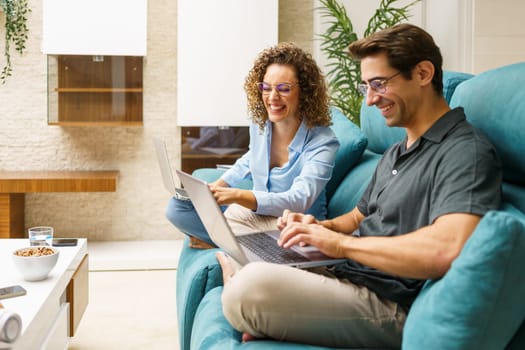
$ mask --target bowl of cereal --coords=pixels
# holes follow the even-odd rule
[[[22,275],[25,281],[38,281],[46,279],[51,271],[57,263],[59,252],[57,249],[46,246],[38,246],[18,249],[13,252],[13,259],[15,267]]]

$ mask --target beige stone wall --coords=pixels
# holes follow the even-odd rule
[[[47,125],[46,58],[40,51],[42,19],[42,0],[29,0],[32,11],[29,16],[29,38],[26,51],[23,55],[13,54],[13,74],[4,85],[0,85],[0,170],[120,170],[121,175],[116,193],[47,193],[26,195],[25,226],[50,225],[55,227],[57,237],[86,237],[92,240],[135,240],[180,238],[181,234],[167,222],[164,216],[165,205],[170,197],[162,185],[151,136],[156,135],[167,139],[173,166],[180,166],[180,132],[176,125],[176,0],[149,0],[148,5],[148,53],[144,65],[144,127],[60,127]],[[311,50],[312,14],[312,1],[280,0],[280,40],[294,40],[307,50]],[[4,27],[4,19],[0,13],[0,28]],[[0,39],[0,49],[3,53],[3,41]],[[0,29],[2,39],[4,31]]]
[[[292,41],[298,44],[302,48],[308,52],[312,53],[314,36],[313,31],[313,12],[314,0],[280,0],[279,5],[279,41]]]

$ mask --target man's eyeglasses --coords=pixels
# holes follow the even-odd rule
[[[386,86],[389,81],[398,75],[402,72],[398,72],[393,75],[389,77],[385,78],[378,78],[370,80],[368,83],[360,83],[357,87],[360,93],[364,96],[366,96],[368,91],[368,88],[370,88],[374,91],[380,93],[384,93],[386,90]]]
[[[278,94],[282,96],[286,96],[290,94],[292,90],[293,86],[298,85],[298,83],[290,84],[292,83],[281,83],[274,85],[264,82],[259,82],[258,81],[257,86],[260,92],[264,95],[269,95],[272,91],[274,89],[276,90]]]

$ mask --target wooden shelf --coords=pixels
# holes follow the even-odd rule
[[[53,126],[67,126],[76,127],[83,126],[81,127],[104,126],[108,126],[106,127],[115,126],[143,127],[143,122],[141,121],[133,122],[135,121],[77,121],[79,122],[73,121],[63,121],[61,122],[48,122],[48,125]]]
[[[112,192],[116,191],[116,185],[119,174],[119,171],[0,171],[0,193],[27,193],[50,192]]]
[[[48,98],[49,102],[48,125],[69,126],[142,126],[143,112],[143,57],[133,56],[98,56],[68,55],[58,55],[48,57]]]
[[[125,92],[133,92],[140,93],[144,92],[142,88],[56,88],[55,91],[60,92],[77,92],[98,93],[104,93]]]
[[[119,175],[119,171],[0,171],[0,238],[23,238],[25,234],[24,216],[25,198],[25,193],[62,192],[115,192]]]

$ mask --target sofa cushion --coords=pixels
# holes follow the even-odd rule
[[[525,349],[525,320],[524,320],[521,325],[519,330],[518,331],[514,336],[511,341],[507,346],[505,349],[508,350],[521,350]]]
[[[428,281],[415,301],[408,315],[403,336],[403,349],[501,349],[508,343],[523,322],[525,315],[525,304],[522,299],[525,294],[525,280],[523,276],[523,267],[525,263],[525,217],[517,210],[506,206],[504,211],[491,211],[485,215],[446,275],[440,280]]]
[[[219,168],[200,168],[193,171],[192,175],[206,182],[210,183],[220,178],[225,171],[225,169]],[[253,189],[253,182],[249,179],[244,179],[241,183],[236,186],[237,188],[246,189]]]
[[[332,174],[331,180],[327,183],[326,188],[327,201],[329,201],[342,180],[347,173],[359,160],[367,146],[367,139],[359,128],[353,123],[337,108],[331,108],[332,122],[333,122],[332,129],[340,142],[340,146],[336,156],[334,168]]]
[[[368,140],[368,144],[367,148],[372,151],[379,154],[383,154],[391,145],[404,139],[406,135],[405,129],[397,127],[388,127],[383,116],[378,108],[374,106],[368,106],[363,102],[360,112],[360,120],[361,128]]]
[[[485,134],[495,146],[503,162],[503,177],[505,181],[523,186],[525,185],[525,137],[525,62],[509,65],[482,73],[458,86],[451,100],[451,106],[463,106],[468,120]]]
[[[443,95],[446,100],[449,104],[457,87],[463,82],[475,76],[467,73],[448,71],[443,71]]]
[[[371,179],[378,162],[381,156],[370,151],[366,150],[362,156],[358,164],[354,166],[341,182],[333,194],[327,206],[328,213],[327,218],[333,218],[342,215],[350,211],[354,208],[361,197]]]
[[[502,187],[503,197],[503,201],[509,203],[513,206],[517,208],[523,213],[525,213],[525,187],[522,187],[508,183],[503,183]]]

